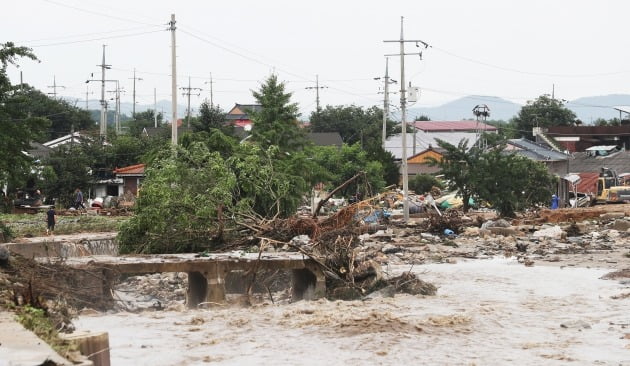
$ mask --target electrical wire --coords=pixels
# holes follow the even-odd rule
[[[560,74],[536,72],[522,70],[501,66],[481,61],[465,56],[461,56],[447,50],[434,46],[431,47],[447,55],[472,63],[504,71],[527,75],[536,76],[552,77],[575,78],[601,77],[604,76],[613,76],[623,74],[630,73],[630,70],[622,70],[602,73],[582,74]]]
[[[13,42],[17,44],[28,43],[46,41],[57,40],[62,39],[75,38],[91,36],[96,35],[116,33],[124,32],[149,28],[146,26],[139,27],[135,27],[122,29],[114,30],[99,32],[94,32],[79,34],[69,35],[65,36],[53,37],[44,38],[29,40],[15,41],[17,42]],[[150,28],[155,27],[154,25]]]
[[[223,46],[204,38],[180,28],[179,27],[179,31],[192,37],[203,42],[243,58],[258,64],[279,70],[289,75],[296,77],[300,79],[309,80],[309,79],[295,73],[285,70],[279,68],[271,64],[262,61],[250,56],[246,55]]]
[[[101,40],[121,38],[131,37],[159,32],[163,32],[163,30],[153,30],[155,31],[150,31],[135,33],[126,34],[95,38],[80,40],[61,42],[45,44],[36,45],[28,46],[33,48],[44,47],[72,44],[90,42]]]
[[[155,26],[160,25],[164,26],[166,24],[154,24],[142,22],[138,21],[138,20],[120,17],[91,10],[89,10],[62,3],[58,1],[50,0],[41,0],[58,6],[64,7],[94,15],[105,17],[112,19],[139,24]]]

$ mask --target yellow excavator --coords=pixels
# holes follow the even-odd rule
[[[624,185],[621,179],[614,170],[602,166],[597,183],[597,194],[595,198],[595,203],[601,204],[606,203],[618,203],[630,201],[630,185]]]

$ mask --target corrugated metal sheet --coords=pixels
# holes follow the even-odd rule
[[[457,131],[461,132],[470,131],[474,131],[478,129],[486,131],[495,131],[498,129],[496,127],[480,122],[468,120],[464,120],[460,121],[418,121],[414,122],[415,127],[420,130],[427,132],[436,132]]]
[[[438,132],[430,133],[422,131],[417,131],[416,136],[416,149],[415,153],[418,153],[432,147],[437,148],[438,146],[436,139],[441,139],[453,145],[457,146],[463,138],[468,140],[468,147],[474,145],[477,137],[475,133],[463,132]],[[386,140],[385,149],[393,154],[396,159],[402,159],[402,135],[395,135],[390,137]],[[413,155],[413,133],[407,133],[407,159]]]

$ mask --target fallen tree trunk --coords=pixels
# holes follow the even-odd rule
[[[365,176],[365,172],[363,170],[356,174],[356,175],[349,179],[341,185],[336,188],[327,195],[324,199],[320,200],[315,211],[314,212],[312,217],[317,218],[322,206],[336,193],[340,190],[345,188],[346,187],[360,176]]]

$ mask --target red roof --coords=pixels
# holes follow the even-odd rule
[[[414,122],[415,127],[420,130],[427,132],[442,132],[447,131],[451,132],[458,131],[458,132],[465,131],[474,131],[478,129],[486,131],[497,131],[496,127],[486,124],[482,122],[478,122],[473,120],[463,120],[461,121],[418,121]]]
[[[121,168],[114,169],[114,173],[120,175],[144,175],[145,168],[145,164],[136,164],[138,165],[134,165]]]
[[[597,190],[597,182],[599,178],[599,173],[581,172],[582,173],[577,173],[581,179],[578,183],[576,189],[577,187],[577,192],[583,193],[587,193],[596,194]]]
[[[239,119],[234,122],[234,125],[238,127],[244,127],[250,125],[252,125],[252,121],[247,119]]]

